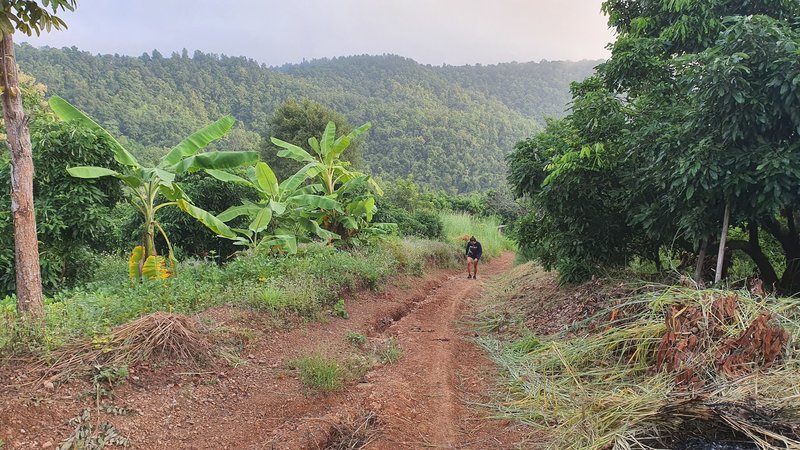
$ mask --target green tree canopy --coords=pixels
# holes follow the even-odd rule
[[[632,233],[620,256],[634,256],[654,242],[663,248],[696,249],[700,241],[718,244],[724,210],[730,205],[732,226],[747,230],[748,240],[730,242],[729,249],[743,250],[752,257],[765,281],[791,292],[800,291],[800,237],[797,232],[797,194],[800,190],[800,64],[800,4],[794,1],[772,0],[741,2],[718,0],[706,2],[609,0],[602,6],[619,34],[608,62],[599,66],[596,79],[573,88],[574,104],[565,122],[574,132],[561,136],[549,128],[538,141],[551,140],[528,151],[519,148],[511,159],[511,179],[519,194],[530,194],[536,205],[555,195],[551,190],[562,190],[560,206],[575,205],[575,195],[583,191],[582,201],[612,209]],[[760,247],[759,231],[770,233],[782,246],[787,267],[780,280]],[[586,162],[603,163],[592,168],[603,179],[590,184],[562,185],[563,175],[586,169]],[[595,229],[555,247],[578,246],[592,255],[605,249],[593,245],[602,232]],[[560,227],[584,229],[588,219],[571,216]],[[558,237],[564,234],[556,227],[546,227],[536,232]],[[566,214],[570,212],[545,209],[543,213]],[[566,258],[578,265],[582,263],[573,256]],[[621,188],[608,190],[612,181]],[[590,264],[584,275],[597,269]],[[609,205],[609,195],[619,200]]]
[[[321,135],[329,122],[333,122],[341,134],[349,134],[353,129],[344,116],[320,103],[305,98],[301,100],[290,99],[280,105],[273,114],[269,122],[268,132],[264,137],[261,152],[262,160],[268,163],[279,179],[286,179],[303,167],[303,163],[285,158],[281,158],[276,155],[280,149],[272,144],[269,137],[275,137],[295,145],[302,147],[306,146],[309,138]],[[363,165],[363,150],[365,146],[363,140],[356,140],[346,149],[341,158],[350,162],[357,169]]]

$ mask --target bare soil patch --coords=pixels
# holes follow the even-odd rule
[[[488,411],[465,402],[489,402],[496,374],[493,366],[471,340],[472,332],[458,325],[467,301],[483,291],[483,280],[509,269],[513,256],[508,254],[482,266],[479,280],[467,280],[462,271],[434,270],[423,278],[399,276],[382,292],[360,292],[346,299],[349,320],[331,316],[323,323],[309,323],[290,330],[279,330],[269,315],[221,307],[203,314],[198,320],[211,326],[210,340],[227,351],[227,356],[200,367],[164,359],[130,366],[128,379],[97,396],[98,383],[84,377],[64,382],[58,380],[39,382],[30,362],[0,367],[0,437],[8,448],[56,448],[76,431],[76,420],[89,408],[96,433],[108,424],[134,448],[239,449],[274,448],[474,448],[513,448],[522,433],[505,422],[487,419]],[[317,351],[344,363],[355,351],[346,336],[357,331],[375,342],[394,336],[404,356],[396,363],[377,366],[339,392],[324,394],[311,392],[300,383],[296,371],[288,368],[287,361]]]

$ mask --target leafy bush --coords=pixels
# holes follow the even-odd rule
[[[38,122],[31,126],[32,149],[36,176],[34,180],[34,193],[36,200],[37,233],[39,237],[43,288],[50,293],[85,279],[97,264],[94,253],[111,250],[113,246],[111,212],[123,196],[116,180],[96,180],[89,182],[73,178],[66,172],[65,167],[71,165],[103,165],[114,168],[119,167],[111,156],[109,141],[101,134],[76,124]],[[12,218],[10,211],[10,172],[7,159],[0,157],[0,240],[0,296],[9,294],[15,290],[14,236]]]
[[[377,222],[392,223],[396,223],[398,227],[398,231],[401,236],[414,236],[432,239],[438,239],[443,237],[443,224],[438,214],[431,210],[423,210],[412,212],[406,210],[383,202],[378,203],[378,211],[374,218]]]

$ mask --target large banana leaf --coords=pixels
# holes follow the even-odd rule
[[[269,225],[272,218],[272,211],[269,207],[264,207],[258,212],[253,220],[248,227],[251,232],[255,233],[259,233],[265,230]]]
[[[283,198],[284,198],[294,193],[307,179],[316,177],[319,173],[321,169],[319,167],[317,162],[313,161],[302,168],[294,174],[279,184],[279,189]]]
[[[313,136],[308,139],[308,142],[311,148],[319,155],[321,151],[320,146],[318,141],[315,136],[314,138]]]
[[[234,232],[222,221],[210,213],[202,209],[195,206],[183,199],[178,199],[177,202],[178,207],[186,213],[199,221],[208,228],[219,235],[230,239],[236,236]]]
[[[110,176],[119,177],[121,174],[113,170],[105,168],[92,166],[79,166],[75,167],[67,168],[67,172],[72,176],[77,178],[92,179]]]
[[[359,228],[358,223],[353,216],[345,216],[341,218],[341,221],[345,228],[351,230],[356,230]]]
[[[111,143],[114,159],[124,166],[134,167],[138,167],[139,165],[135,158],[106,130],[81,111],[62,98],[57,96],[52,96],[48,102],[55,113],[62,121],[76,121],[108,138]]]
[[[348,148],[351,142],[347,136],[342,136],[337,139],[333,146],[323,159],[326,164],[331,164],[334,160],[338,159],[341,154]]]
[[[345,172],[337,180],[337,182],[342,184],[340,188],[336,190],[341,193],[349,192],[365,183],[367,183],[372,191],[379,196],[383,196],[384,192],[377,182],[371,176],[363,174],[359,172]]]
[[[327,240],[337,240],[341,238],[341,236],[337,234],[324,229],[314,220],[307,220],[301,223],[301,225],[304,228],[310,233],[322,239]]]
[[[296,205],[305,206],[309,207],[313,209],[336,210],[341,211],[341,204],[335,200],[324,196],[308,194],[301,194],[290,197],[289,201]]]
[[[272,137],[271,142],[275,145],[284,149],[277,153],[278,156],[288,158],[302,162],[315,162],[316,160],[306,151],[302,148],[274,137]]]
[[[377,195],[382,197],[384,194],[384,192],[380,186],[374,178],[370,177],[369,179],[369,183],[372,188],[373,192]]]
[[[255,175],[257,186],[271,198],[277,198],[279,195],[279,187],[277,179],[274,173],[267,163],[263,162],[257,162],[255,169]]]
[[[375,198],[371,196],[370,197],[360,200],[352,202],[346,206],[347,213],[353,216],[357,217],[365,214],[367,222],[371,221],[375,210]]]
[[[166,261],[163,256],[151,255],[145,261],[142,267],[142,278],[149,281],[164,280],[170,277],[171,273],[167,267]]]
[[[170,183],[175,180],[175,174],[159,168],[140,168],[143,181],[147,182],[152,181],[156,179],[166,182]]]
[[[259,248],[264,248],[268,250],[273,247],[277,247],[290,254],[295,254],[297,251],[297,241],[295,235],[276,235],[265,239],[259,244]]]
[[[173,167],[175,172],[179,174],[189,172],[193,172],[203,169],[229,169],[238,167],[256,162],[259,157],[258,152],[252,152],[248,151],[242,152],[213,152],[203,153],[187,157]]]
[[[225,171],[213,169],[206,169],[206,173],[219,180],[225,182],[230,182],[250,187],[255,189],[255,185],[253,183],[246,179],[230,173]]]
[[[272,210],[274,214],[279,216],[283,214],[286,210],[286,204],[284,203],[273,200],[269,200],[269,206]]]
[[[222,137],[228,132],[235,122],[234,118],[230,116],[225,116],[208,126],[196,132],[185,139],[170,151],[159,163],[158,167],[163,168],[171,167],[177,164],[183,159],[196,154],[212,142]]]
[[[360,136],[365,133],[371,128],[372,124],[368,122],[351,131],[347,136],[351,142],[358,138]]]
[[[252,204],[247,204],[245,205],[234,206],[219,214],[216,218],[223,222],[228,222],[236,218],[241,216],[245,216],[252,217],[262,209],[258,205]]]
[[[333,121],[329,121],[327,124],[320,141],[320,157],[326,158],[329,153],[334,146],[335,138],[336,126]]]
[[[87,179],[94,179],[109,176],[116,177],[124,182],[134,189],[138,188],[142,183],[141,179],[133,175],[121,174],[113,170],[101,167],[87,166],[79,166],[77,167],[67,168],[67,172],[73,177]]]
[[[311,184],[303,186],[298,189],[294,192],[294,195],[303,194],[319,194],[324,192],[324,189],[323,185],[319,183],[314,183],[316,184]],[[330,198],[335,198],[335,195]]]
[[[172,201],[176,201],[180,199],[189,200],[186,194],[180,187],[177,183],[165,182],[158,187],[159,191],[167,200]]]
[[[128,270],[130,279],[132,283],[136,282],[139,278],[140,274],[140,265],[142,260],[144,256],[145,251],[143,246],[136,246],[131,253],[128,263]]]

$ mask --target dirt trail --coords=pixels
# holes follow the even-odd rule
[[[507,254],[487,265],[483,266],[478,280],[468,280],[461,274],[451,276],[415,310],[389,329],[389,333],[396,336],[400,342],[404,357],[398,364],[386,366],[370,375],[366,406],[376,411],[386,429],[382,436],[367,448],[376,449],[420,447],[455,448],[486,448],[487,439],[495,437],[484,428],[478,434],[470,422],[475,421],[474,412],[465,407],[462,397],[472,389],[491,386],[491,381],[486,379],[488,364],[474,345],[466,339],[468,331],[458,326],[467,299],[478,296],[482,290],[482,279],[509,269],[514,255]],[[471,381],[469,387],[462,384],[465,378]]]
[[[273,449],[324,448],[331,443],[335,431],[367,414],[377,419],[371,423],[373,439],[367,449],[443,448],[513,448],[520,435],[505,422],[486,419],[486,411],[466,406],[464,401],[487,402],[496,376],[494,367],[471,340],[470,332],[458,324],[468,300],[479,295],[486,279],[511,267],[513,255],[507,254],[481,266],[478,280],[467,280],[464,271],[436,270],[422,278],[400,277],[382,293],[362,293],[347,302],[350,319],[335,318],[284,332],[267,331],[242,352],[242,365],[194,370],[164,367],[132,367],[130,380],[114,389],[113,405],[134,408],[142,414],[127,416],[98,415],[95,420],[112,422],[120,434],[129,437],[132,448],[241,449]],[[91,404],[82,395],[92,386],[85,382],[75,382],[48,390],[40,388],[24,392],[0,385],[0,436],[9,448],[48,448],[63,441],[74,430],[67,422]],[[394,335],[403,353],[399,362],[377,367],[339,393],[310,395],[286,363],[296,357],[318,351],[342,361],[353,355],[353,348],[346,338],[349,332],[360,332],[378,341]],[[237,310],[222,309],[210,312],[219,326],[246,324],[257,331],[265,317]]]

